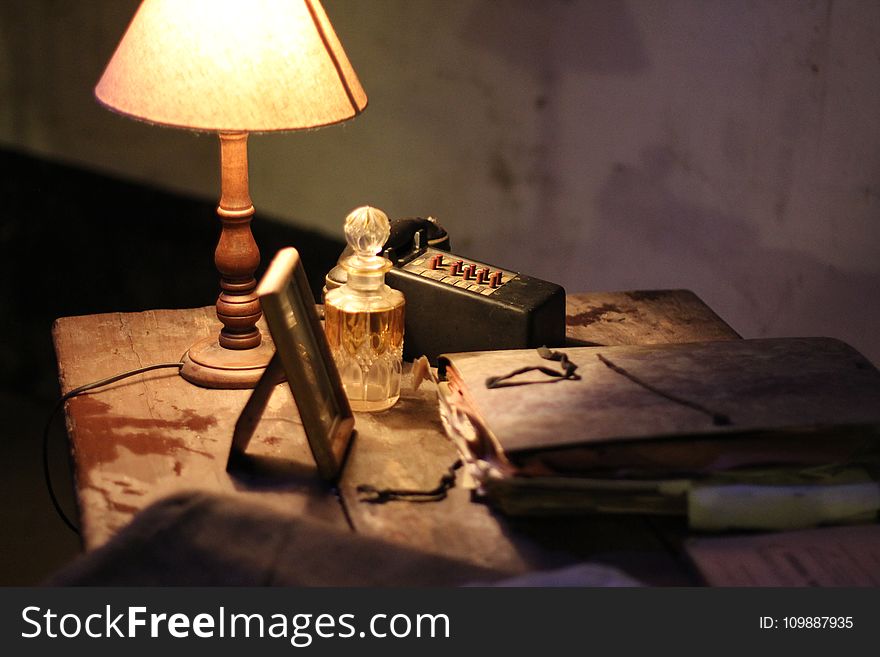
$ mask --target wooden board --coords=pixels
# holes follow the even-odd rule
[[[277,465],[274,477],[230,478],[224,470],[232,428],[250,392],[207,390],[190,385],[169,369],[132,378],[70,401],[66,409],[85,547],[90,550],[104,543],[139,510],[157,498],[180,490],[199,489],[243,495],[288,513],[345,526],[345,519],[337,500],[320,485],[288,387],[278,386],[249,449]],[[347,459],[341,488],[357,532],[514,574],[590,558],[623,566],[632,574],[658,584],[679,584],[691,581],[675,555],[666,548],[667,535],[641,518],[598,518],[576,521],[510,521],[471,501],[467,490],[457,486],[443,502],[424,504],[391,503],[379,506],[361,503],[356,488],[360,483],[393,488],[432,488],[457,456],[440,425],[434,393],[426,387],[415,392],[406,378],[400,403],[380,414],[356,414],[357,434]],[[63,391],[119,372],[158,362],[177,361],[192,342],[217,330],[212,308],[68,317],[57,321],[53,331]],[[568,297],[568,336],[579,343],[625,344],[738,338],[737,334],[687,290],[643,293],[574,294]]]
[[[300,438],[301,428],[288,387],[280,385],[272,395],[266,413],[252,441],[251,452],[278,463],[277,477],[252,481],[230,477],[225,470],[233,426],[250,392],[246,390],[211,390],[193,386],[171,369],[147,373],[71,399],[66,406],[68,434],[73,455],[82,535],[86,550],[99,546],[149,503],[176,491],[198,489],[254,497],[280,511],[294,515],[304,515],[343,527],[347,526],[337,502],[319,482],[309,448]],[[215,331],[218,326],[213,307],[190,310],[161,310],[138,313],[117,313],[59,319],[53,328],[62,392],[117,373],[151,364],[178,361],[190,343]]]
[[[591,345],[623,345],[680,343],[736,339],[741,337],[695,294],[688,290],[642,290],[621,292],[602,292],[568,295],[566,306],[567,337],[572,344]]]

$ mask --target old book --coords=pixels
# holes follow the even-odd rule
[[[445,426],[464,457],[479,493],[508,513],[595,511],[686,514],[694,485],[847,485],[873,482],[880,442],[880,371],[845,342],[823,338],[788,338],[641,346],[579,347],[560,350],[577,367],[572,378],[547,375],[548,368],[563,372],[559,362],[547,361],[535,349],[447,354],[440,358],[441,402]],[[486,381],[519,371],[489,388]]]

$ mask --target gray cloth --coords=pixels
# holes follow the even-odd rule
[[[507,579],[510,573],[498,572],[456,560],[435,556],[305,519],[284,516],[248,501],[201,492],[175,494],[146,508],[105,545],[78,558],[48,579],[47,585],[146,586],[267,586],[372,586],[376,587],[486,585],[535,586],[626,586],[639,584],[614,569],[596,565]]]

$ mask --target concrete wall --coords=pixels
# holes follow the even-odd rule
[[[880,3],[875,1],[585,0],[324,0],[325,6],[369,96],[368,111],[347,124],[316,131],[251,137],[251,191],[259,212],[339,236],[346,211],[365,202],[384,208],[391,216],[434,214],[450,231],[457,251],[564,284],[568,291],[671,287],[692,288],[745,336],[828,335],[845,339],[880,364]],[[217,196],[217,151],[213,137],[148,126],[116,116],[98,107],[90,93],[137,4],[136,0],[5,0],[0,7],[0,142],[61,159],[209,197]]]

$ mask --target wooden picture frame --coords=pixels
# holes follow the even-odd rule
[[[317,313],[314,299],[297,250],[288,246],[276,254],[259,284],[255,293],[260,297],[263,313],[275,345],[276,352],[241,414],[235,428],[227,469],[244,456],[250,439],[274,388],[285,376],[298,410],[320,477],[333,484],[340,476],[354,428],[354,417]]]

